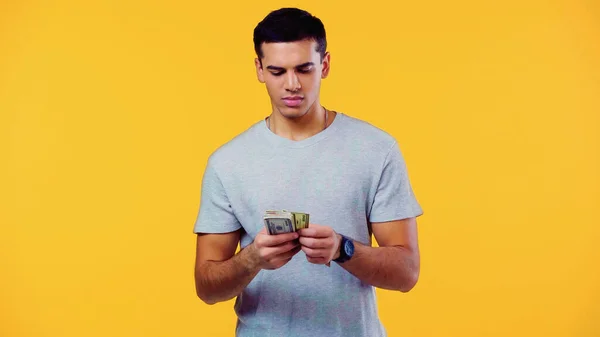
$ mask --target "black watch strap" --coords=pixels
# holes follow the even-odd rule
[[[340,253],[338,258],[333,260],[334,262],[341,263],[345,262],[351,259],[353,255],[354,251],[354,245],[351,239],[348,238],[342,235],[341,236],[342,238],[340,244],[340,248],[339,246]]]

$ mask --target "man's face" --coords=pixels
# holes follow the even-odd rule
[[[317,108],[320,86],[321,79],[326,77],[329,71],[329,54],[327,53],[321,63],[320,55],[316,50],[317,43],[311,39],[286,43],[262,43],[262,51],[264,56],[262,60],[262,67],[257,58],[255,61],[258,78],[260,82],[265,84],[273,106],[284,116],[288,118],[295,118],[303,116],[311,109]]]

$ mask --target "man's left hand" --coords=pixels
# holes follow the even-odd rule
[[[298,230],[299,236],[300,234],[299,240],[302,250],[306,255],[308,261],[315,264],[329,264],[330,261],[339,257],[339,247],[341,240],[341,236],[334,231],[332,227],[314,224],[309,224],[308,228]]]

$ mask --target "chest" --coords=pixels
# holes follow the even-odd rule
[[[361,154],[339,154],[334,151],[305,153],[299,151],[283,156],[274,155],[247,162],[244,166],[233,167],[225,189],[236,191],[230,194],[230,200],[233,211],[248,234],[254,236],[263,226],[262,218],[265,210],[286,210],[310,213],[310,222],[329,225],[339,230],[349,230],[344,226],[356,226],[356,224],[366,224],[366,216],[372,197],[378,175],[375,165],[368,165]]]

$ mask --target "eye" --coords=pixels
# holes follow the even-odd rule
[[[303,73],[308,73],[313,69],[310,67],[306,67],[298,69],[298,72]]]
[[[281,76],[284,72],[271,72],[272,75],[277,76]]]

